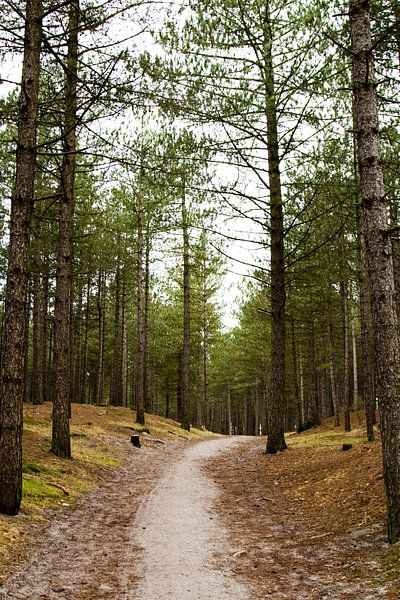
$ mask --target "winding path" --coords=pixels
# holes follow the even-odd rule
[[[252,596],[228,572],[220,571],[214,560],[214,553],[225,555],[236,551],[228,544],[224,529],[212,511],[212,503],[217,494],[215,483],[203,472],[202,465],[206,459],[239,444],[239,439],[222,438],[187,446],[177,445],[133,450],[127,445],[128,459],[124,468],[113,474],[108,481],[81,500],[71,509],[55,514],[44,531],[37,531],[30,557],[15,568],[13,572],[0,586],[0,599],[41,600],[128,600],[140,598],[144,600],[244,600]]]

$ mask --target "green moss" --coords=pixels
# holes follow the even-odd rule
[[[351,444],[359,444],[366,441],[366,436],[359,429],[349,433],[340,430],[336,432],[328,431],[330,432],[306,433],[297,434],[297,433],[287,435],[286,439],[289,446],[292,447],[335,446],[340,447],[344,444],[350,443]]]
[[[24,417],[24,424],[35,425],[40,425],[41,421],[37,419],[30,417]]]
[[[44,500],[64,497],[64,492],[58,488],[48,485],[44,482],[35,477],[24,474],[23,479],[23,494],[27,499],[38,500]]]
[[[40,473],[42,468],[37,465],[32,463],[27,463],[23,465],[22,470],[23,473]]]
[[[392,546],[388,553],[383,561],[383,565],[387,576],[390,581],[399,582],[400,580],[400,548],[397,544]]]

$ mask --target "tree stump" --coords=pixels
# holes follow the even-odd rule
[[[347,451],[351,449],[352,448],[352,444],[348,444],[344,443],[342,446],[342,451]]]
[[[139,434],[135,434],[131,435],[131,442],[135,447],[139,448],[141,447],[140,438]]]

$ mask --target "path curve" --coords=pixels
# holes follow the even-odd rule
[[[212,552],[223,549],[232,552],[232,548],[225,547],[226,542],[224,530],[210,511],[212,502],[216,495],[215,484],[202,472],[201,465],[206,458],[234,445],[238,441],[223,438],[189,445],[169,444],[136,450],[127,442],[125,446],[127,461],[123,468],[109,475],[108,481],[93,490],[72,508],[53,514],[43,531],[39,529],[33,541],[29,558],[14,567],[12,574],[0,584],[0,599],[15,600],[131,600],[141,598],[145,600],[191,600],[195,598],[219,600],[243,600],[248,597],[241,586],[233,582],[228,573],[220,573],[212,566]],[[159,591],[154,595],[155,585],[153,576],[160,578]],[[188,579],[182,580],[179,570],[186,575],[189,565],[192,571]],[[179,586],[191,587],[191,592],[181,593]],[[151,507],[157,508],[153,515],[157,522],[151,523]],[[172,579],[175,576],[179,577],[175,585]],[[190,555],[189,563],[185,555]]]
[[[249,591],[233,578],[231,573],[218,569],[212,557],[231,554],[235,550],[228,543],[225,530],[212,509],[212,504],[218,494],[217,487],[202,467],[205,461],[222,451],[226,451],[239,443],[244,438],[222,438],[202,442],[183,451],[181,458],[170,467],[163,478],[140,508],[137,515],[137,523],[142,529],[138,542],[143,552],[142,568],[144,573],[138,597],[148,600],[217,600],[244,600],[251,597]]]

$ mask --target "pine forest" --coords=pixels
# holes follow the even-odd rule
[[[45,419],[46,436],[34,443],[48,457],[40,468],[75,468],[81,458],[76,449],[85,435],[73,428],[73,414],[126,415],[125,440],[140,444],[153,434],[154,453],[173,451],[160,432],[155,434],[155,418],[170,423],[167,433],[176,443],[193,435],[233,449],[229,460],[223,453],[208,458],[213,479],[223,481],[234,464],[251,474],[261,460],[269,471],[246,488],[273,482],[295,459],[297,439],[317,439],[328,423],[342,461],[364,448],[362,460],[376,447],[381,473],[376,475],[382,483],[380,543],[395,549],[400,541],[400,0],[0,0],[0,518],[8,531],[24,515],[26,479],[36,478],[25,445],[35,430],[35,414]],[[276,583],[271,592],[252,592],[248,595],[231,581],[216,581],[211,595],[196,560],[184,570],[192,573],[192,592],[176,580],[173,593],[167,584],[143,583],[141,598],[400,598],[400,554],[392,578],[396,591],[375,587],[369,596],[363,587],[316,593],[285,590]],[[135,582],[94,592],[68,592],[70,585],[51,582],[50,593],[39,587],[5,588],[5,598],[134,598]],[[191,456],[206,440],[179,451],[183,480],[199,469]],[[280,504],[266,489],[251,501],[259,513]],[[142,526],[148,543],[162,554],[160,536]],[[132,478],[150,468],[151,458],[135,459]],[[176,529],[192,519],[179,504]],[[68,485],[51,478],[54,493],[67,494]],[[307,484],[314,467],[303,467],[302,480]],[[138,519],[142,509],[132,503],[130,518]],[[246,561],[250,551],[239,549],[233,556]],[[171,574],[179,563],[179,548],[173,565],[164,568]],[[207,487],[198,472],[199,497]],[[152,570],[150,558],[143,558],[143,572]],[[120,487],[120,506],[130,504]],[[341,485],[350,493],[353,477]]]

